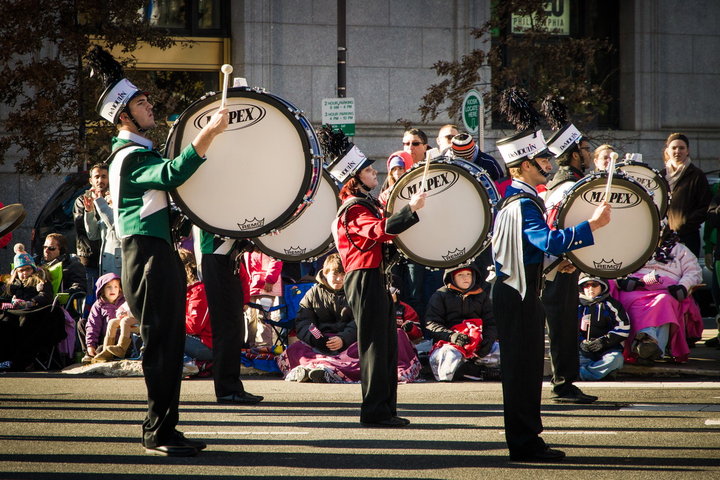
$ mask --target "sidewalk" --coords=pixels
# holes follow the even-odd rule
[[[691,350],[688,362],[681,364],[662,361],[658,361],[652,366],[631,365],[627,364],[618,372],[620,379],[630,377],[637,378],[646,377],[709,377],[715,379],[720,379],[720,349],[707,347],[703,345],[705,341],[717,335],[717,326],[714,317],[704,318],[705,329],[702,338]]]

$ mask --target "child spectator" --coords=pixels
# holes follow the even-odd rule
[[[580,278],[578,283],[580,292],[579,298],[578,317],[580,323],[579,330],[579,376],[582,381],[599,380],[622,368],[624,363],[623,354],[623,345],[628,336],[630,328],[630,321],[621,303],[610,295],[608,282],[598,277],[583,274]]]
[[[92,359],[94,363],[108,361],[117,358],[121,359],[125,357],[132,342],[132,334],[140,332],[139,325],[139,321],[131,315],[127,302],[125,302],[116,310],[117,317],[110,320],[107,325],[107,329],[105,337],[103,350]]]
[[[393,302],[393,307],[398,328],[403,330],[413,344],[417,344],[423,340],[423,335],[418,314],[411,306],[399,299],[400,292],[399,287],[401,282],[399,276],[393,275],[392,284],[390,288],[390,292]]]
[[[2,309],[18,309],[43,307],[52,303],[53,297],[52,285],[46,278],[46,273],[37,267],[32,257],[26,252],[23,244],[19,243],[14,246],[15,254],[12,272],[3,292]]]
[[[316,276],[318,283],[309,290],[301,302],[296,322],[296,326],[298,341],[290,345],[288,349],[278,357],[277,362],[287,381],[309,382],[356,382],[360,380],[359,354],[357,344],[357,328],[343,290],[345,272],[339,254],[332,254],[326,258],[322,269]],[[411,343],[403,331],[398,330],[398,381],[414,381],[419,373],[420,365]]]
[[[268,309],[279,304],[279,300],[282,295],[282,287],[281,274],[283,263],[255,249],[254,251],[246,252],[244,258],[250,281],[250,302],[259,304]],[[246,314],[246,342],[249,347],[271,347],[275,341],[273,329],[262,322],[262,312],[256,309],[247,309]]]
[[[481,360],[491,353],[496,354],[497,348],[495,344],[498,336],[489,295],[480,286],[480,273],[474,265],[446,270],[444,277],[445,285],[436,291],[429,300],[425,321],[434,343],[430,358],[430,365],[437,381],[450,381],[465,378],[473,379],[494,376],[498,373],[487,368],[486,364],[496,363]]]
[[[86,349],[86,354],[83,358],[82,362],[89,362],[98,355],[101,346],[115,345],[115,334],[112,335],[110,344],[104,343],[107,335],[109,322],[117,317],[117,308],[125,302],[122,291],[120,277],[114,273],[107,273],[98,278],[95,287],[97,299],[92,306],[86,322],[78,321],[78,331]],[[109,352],[104,356],[112,357]]]
[[[393,186],[406,171],[412,164],[412,158],[409,153],[403,151],[399,151],[392,154],[387,161],[387,170],[388,174],[386,180],[381,188],[381,192],[378,198],[384,208],[387,203],[388,199]]]
[[[16,254],[14,258],[14,267],[8,280],[0,291],[0,355],[1,369],[6,369],[22,371],[31,366],[34,357],[44,349],[48,349],[66,337],[64,312],[59,308],[51,308],[53,294],[51,282],[46,280],[46,272],[37,266],[22,244],[16,244],[14,250]]]

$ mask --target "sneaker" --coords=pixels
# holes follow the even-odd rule
[[[199,369],[193,360],[187,362],[183,363],[183,370],[182,375],[185,376],[191,376],[196,375],[199,371]]]
[[[322,368],[312,368],[307,374],[310,379],[313,383],[327,383],[325,376],[325,370]]]
[[[9,360],[7,361],[0,362],[0,370],[7,370],[12,368],[12,361]]]

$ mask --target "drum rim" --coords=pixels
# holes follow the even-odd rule
[[[615,165],[617,169],[627,176],[629,176],[627,172],[621,170],[622,167],[629,166],[639,166],[647,168],[657,175],[660,180],[661,189],[664,189],[664,201],[662,207],[657,209],[659,209],[660,218],[664,218],[670,205],[671,195],[669,184],[660,171],[656,169],[644,162],[640,162],[636,160],[625,160]]]
[[[27,215],[27,211],[25,210],[23,205],[19,203],[13,203],[0,208],[0,212],[10,213],[12,217],[15,214],[15,218],[6,225],[2,231],[0,231],[0,237],[5,235],[13,231],[23,222]]]
[[[258,249],[263,253],[279,260],[293,262],[305,261],[315,259],[330,251],[335,247],[332,233],[328,227],[328,237],[320,246],[309,252],[301,256],[292,256],[283,252],[279,252],[272,249],[266,245],[261,241],[261,237],[255,237],[250,240],[258,247]],[[331,177],[324,168],[322,171],[322,177],[326,179],[334,192],[337,206],[336,211],[340,208],[339,193],[340,189],[332,177]],[[296,216],[295,220],[299,219],[305,211]]]
[[[478,185],[478,190],[485,201],[483,207],[486,218],[491,219],[484,228],[480,237],[473,245],[464,256],[454,260],[453,263],[443,262],[420,257],[412,253],[401,239],[402,232],[393,238],[393,242],[404,257],[421,265],[432,268],[450,268],[469,263],[490,245],[489,236],[494,222],[492,201],[485,187],[477,179],[471,178]],[[389,215],[393,213],[392,207],[395,199],[393,193],[396,189],[400,189],[410,181],[410,173],[424,168],[424,163],[416,165],[405,173],[393,186],[386,205],[386,211]],[[444,166],[450,166],[461,171],[461,175],[472,176],[471,172],[466,168],[457,164],[457,162],[441,160],[430,164],[429,171],[437,170]],[[487,174],[483,169],[472,163],[464,161],[462,162],[477,168],[479,172]]]
[[[653,228],[657,233],[656,241],[653,245],[649,246],[640,258],[626,267],[614,272],[601,271],[587,265],[577,257],[574,251],[569,251],[565,254],[579,270],[589,274],[595,275],[601,278],[610,279],[623,277],[633,273],[643,267],[652,256],[656,249],[660,233],[660,221],[659,212],[655,203],[643,186],[631,178],[614,177],[613,182],[628,182],[625,186],[633,190],[638,189],[640,196],[645,196],[645,200],[651,204],[656,208],[648,210],[655,213],[652,217]],[[565,219],[567,215],[567,210],[563,211],[562,208],[567,202],[570,192],[577,191],[584,187],[597,180],[601,180],[604,184],[608,175],[607,172],[600,172],[594,176],[589,176],[579,181],[567,192],[562,201],[557,220],[558,228],[565,228]]]
[[[282,113],[291,123],[297,132],[304,150],[305,162],[311,168],[306,168],[300,188],[291,205],[273,220],[265,223],[262,228],[248,231],[228,230],[211,226],[190,209],[176,188],[170,191],[173,200],[185,216],[189,218],[193,224],[211,233],[230,238],[253,238],[284,226],[305,209],[300,209],[301,204],[313,198],[319,181],[311,191],[313,175],[316,170],[322,167],[319,160],[314,157],[306,131],[294,115],[303,116],[301,112],[290,103],[284,103],[271,93],[254,91],[242,87],[228,89],[227,93],[228,97],[252,98],[270,104]],[[173,158],[177,157],[184,147],[177,142],[173,141],[173,152],[167,152],[172,137],[174,141],[181,124],[185,125],[187,118],[195,114],[204,106],[221,98],[221,93],[217,92],[212,95],[208,94],[195,101],[182,112],[171,128],[166,141],[166,157]],[[289,108],[295,108],[295,115]],[[312,194],[307,198],[308,193]]]

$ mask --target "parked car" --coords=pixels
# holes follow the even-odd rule
[[[701,237],[703,240],[703,246],[699,260],[702,269],[703,279],[703,286],[695,290],[693,295],[700,308],[703,317],[713,317],[719,312],[713,298],[711,290],[713,272],[705,265],[704,251],[704,231],[705,225],[703,224],[701,228]],[[704,172],[707,178],[713,192],[717,192],[720,187],[720,169]]]
[[[36,219],[31,234],[30,254],[38,257],[42,256],[42,247],[46,236],[50,233],[61,233],[67,238],[69,253],[75,253],[75,241],[76,237],[73,216],[73,206],[76,198],[83,194],[90,186],[88,182],[88,171],[68,174],[64,179],[63,183],[58,186],[41,210]]]

